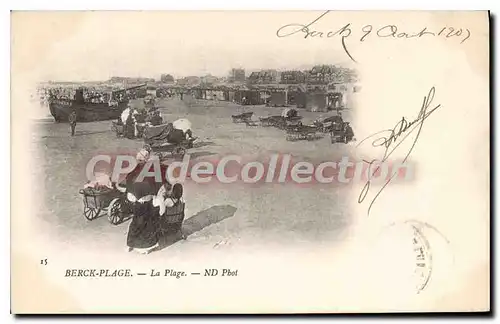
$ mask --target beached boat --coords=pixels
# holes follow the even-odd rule
[[[116,119],[120,117],[123,110],[127,108],[128,104],[128,99],[120,102],[110,103],[107,102],[103,103],[97,103],[85,102],[82,88],[76,90],[75,96],[75,100],[63,99],[49,99],[49,109],[56,122],[68,122],[68,116],[74,109],[77,114],[77,122],[87,122],[107,120]],[[112,93],[115,94],[119,92],[123,92],[143,86],[143,85],[135,87],[121,90],[119,90]]]

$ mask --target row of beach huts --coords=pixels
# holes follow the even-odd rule
[[[275,107],[279,107],[294,106],[298,108],[303,108],[309,111],[326,111],[332,109],[345,109],[352,108],[355,95],[360,90],[360,86],[355,84],[342,84],[340,85],[328,86],[309,88],[304,85],[271,85],[273,86],[260,85],[250,88],[246,86],[233,87],[229,86],[213,86],[209,87],[197,86],[188,88],[175,86],[165,87],[158,87],[156,90],[156,97],[162,97],[173,94],[184,95],[188,94],[199,100],[215,100],[232,102],[243,105],[265,105]]]

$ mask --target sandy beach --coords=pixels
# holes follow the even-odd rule
[[[336,185],[324,185],[312,184],[304,186],[293,183],[248,185],[243,183],[223,184],[213,181],[208,184],[198,184],[188,179],[185,183],[186,217],[183,228],[188,237],[186,241],[172,241],[154,255],[193,249],[217,248],[221,247],[235,249],[239,247],[260,249],[264,246],[290,247],[339,241],[344,239],[351,222],[344,191]],[[83,202],[79,191],[86,181],[85,165],[92,156],[102,153],[113,154],[128,152],[135,154],[144,144],[142,139],[131,140],[117,137],[111,129],[111,121],[78,123],[75,136],[71,138],[69,125],[65,123],[56,123],[49,119],[35,121],[32,135],[35,148],[32,153],[39,166],[32,171],[37,183],[44,186],[39,190],[44,202],[36,217],[46,233],[50,233],[51,241],[64,245],[70,242],[72,246],[83,246],[105,250],[123,250],[129,221],[116,226],[109,223],[105,213],[95,220],[89,221],[83,216]],[[178,99],[162,99],[159,105],[164,121],[173,121],[179,118],[188,118],[193,124],[194,135],[198,137],[195,147],[188,151],[191,161],[206,159],[217,159],[230,154],[265,157],[273,153],[289,154],[305,161],[322,161],[338,159],[353,150],[354,144],[331,144],[329,136],[313,141],[286,141],[284,131],[271,127],[249,127],[244,124],[233,124],[230,115],[253,110],[255,120],[260,116],[280,115],[282,108],[255,106],[241,106],[231,103],[189,99],[182,101]],[[304,116],[303,123],[308,124],[320,116],[326,117],[336,112],[323,113],[309,112],[299,108],[299,114]],[[349,111],[343,113],[344,119],[350,122],[352,118]],[[143,104],[138,100],[131,103],[135,108]]]

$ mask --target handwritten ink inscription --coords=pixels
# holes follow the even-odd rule
[[[356,61],[350,52],[347,45],[347,40],[351,38],[359,42],[364,42],[371,37],[375,37],[383,39],[394,39],[398,40],[413,39],[427,37],[440,37],[446,39],[458,39],[461,45],[470,38],[471,34],[470,29],[454,26],[443,26],[439,29],[435,30],[431,30],[424,26],[415,30],[406,30],[398,25],[390,24],[383,26],[375,26],[368,24],[361,26],[355,26],[350,22],[337,29],[331,30],[319,30],[312,27],[315,25],[331,11],[326,11],[311,22],[307,24],[295,23],[288,24],[279,28],[276,33],[277,37],[282,38],[294,35],[301,36],[305,39],[310,38],[329,39],[335,37],[339,38],[343,49],[351,60]]]
[[[383,154],[379,160],[375,159],[371,161],[366,161],[370,166],[370,171],[371,177],[379,170],[380,166],[371,171],[371,166],[378,161],[385,162],[400,146],[407,138],[411,134],[416,131],[416,134],[411,145],[404,158],[402,163],[406,162],[413,150],[421,134],[424,123],[441,105],[439,104],[431,106],[435,95],[435,88],[432,87],[424,98],[417,117],[411,121],[403,117],[397,122],[393,128],[380,131],[373,134],[362,140],[357,146],[358,147],[371,138],[371,144],[373,147],[380,148]],[[368,214],[376,200],[389,183],[393,180],[397,173],[394,173],[387,181],[376,194],[369,205]],[[369,191],[371,184],[370,178],[365,184],[358,198],[358,203],[362,203],[365,199]]]

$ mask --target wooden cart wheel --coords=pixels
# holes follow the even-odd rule
[[[114,198],[110,203],[107,211],[108,217],[109,222],[114,225],[117,225],[122,221],[123,217],[122,208],[120,198]]]
[[[85,206],[84,209],[84,213],[83,211],[85,218],[87,218],[88,220],[92,220],[94,219],[99,215],[100,211],[100,209],[93,208]]]

